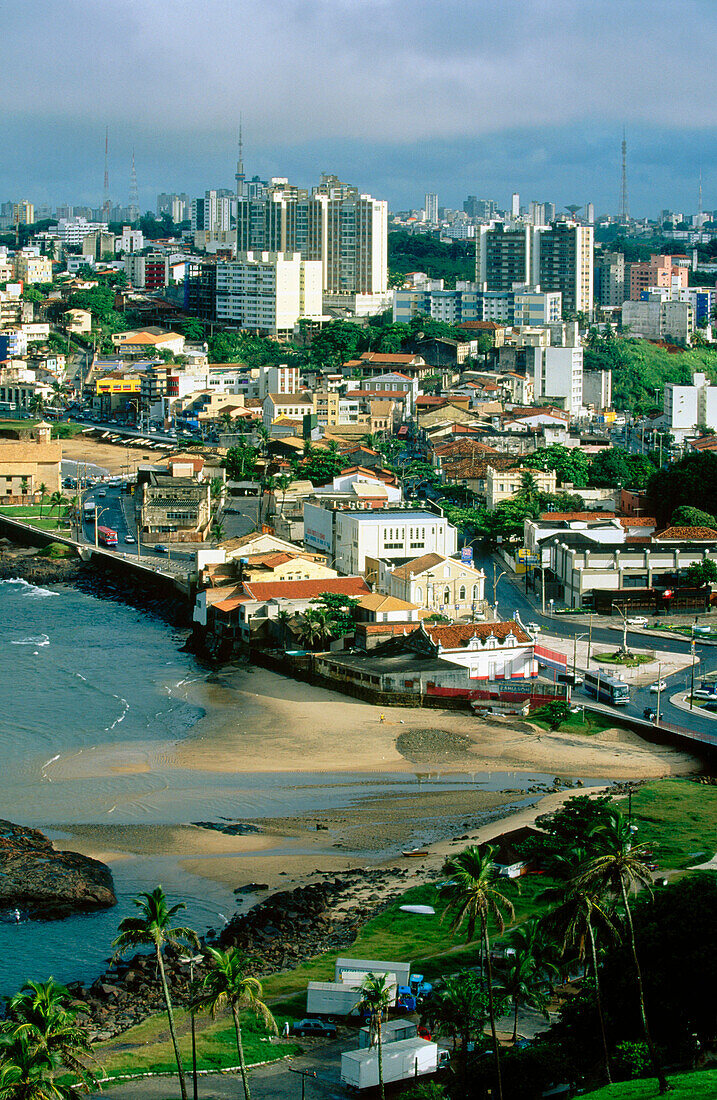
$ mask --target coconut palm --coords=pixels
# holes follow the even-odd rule
[[[493,848],[489,845],[482,846],[472,845],[446,860],[443,870],[451,878],[439,887],[439,895],[447,901],[446,913],[452,917],[451,931],[456,932],[466,923],[466,941],[471,942],[475,939],[478,924],[485,955],[489,1012],[493,1042],[497,1089],[499,1100],[503,1098],[499,1050],[496,1029],[496,1015],[490,951],[489,920],[493,919],[502,934],[505,928],[505,914],[512,921],[515,911],[512,902],[496,889],[495,885],[498,875],[492,858]]]
[[[83,1082],[88,1084],[94,1081],[94,1075],[83,1059],[91,1058],[91,1046],[86,1027],[78,1022],[78,1016],[87,1007],[73,998],[68,989],[51,978],[44,982],[30,981],[12,997],[6,999],[6,1018],[2,1030],[12,1038],[26,1040],[31,1050],[44,1055],[51,1060],[56,1057]]]
[[[237,948],[232,947],[225,951],[208,947],[207,952],[208,969],[199,983],[192,1001],[192,1011],[207,1010],[214,1015],[227,1006],[231,1008],[234,1024],[237,1049],[245,1098],[250,1100],[250,1091],[243,1047],[239,1012],[246,1008],[257,1017],[268,1031],[274,1034],[278,1033],[277,1025],[271,1012],[262,999],[263,993],[261,982],[256,978],[246,974],[246,958]]]
[[[40,511],[40,517],[42,517],[42,509],[45,498],[47,494],[47,488],[46,483],[42,482],[39,487],[40,501],[39,499]]]
[[[283,474],[277,476],[275,479],[275,485],[282,493],[282,499],[279,513],[281,517],[283,514],[286,493],[293,480],[289,475]]]
[[[43,397],[39,394],[35,394],[30,399],[28,403],[28,411],[34,415],[41,415],[45,404]]]
[[[549,999],[550,983],[537,955],[527,946],[520,946],[508,959],[501,976],[502,990],[513,1004],[513,1043],[517,1041],[518,1019],[519,1010],[521,1006],[534,1008],[540,1012],[548,1019],[547,1007]]]
[[[187,1100],[186,1083],[177,1039],[171,998],[165,970],[163,954],[167,945],[177,948],[182,944],[198,949],[199,941],[195,931],[185,926],[174,926],[172,922],[175,915],[187,907],[182,901],[169,907],[162,886],[158,886],[151,892],[142,893],[132,901],[140,912],[140,916],[123,918],[119,926],[119,934],[113,942],[116,957],[133,948],[148,946],[154,949],[177,1067],[182,1100]]]
[[[483,1031],[488,1016],[487,999],[480,979],[475,971],[463,971],[447,976],[432,992],[422,1008],[422,1018],[433,1030],[448,1034],[452,1038],[454,1054],[460,1039],[460,1075],[464,1094],[469,1095],[468,1068],[469,1045],[483,1038]]]
[[[629,939],[643,1031],[661,1095],[669,1090],[669,1085],[649,1029],[645,1001],[642,974],[639,962],[629,895],[637,892],[640,887],[651,887],[652,878],[647,863],[646,845],[633,843],[632,828],[619,810],[611,810],[605,823],[596,826],[591,835],[596,853],[575,880],[575,886],[601,894],[611,894],[621,900]]]
[[[544,892],[544,898],[552,897],[557,903],[544,919],[545,925],[556,932],[562,940],[562,954],[575,951],[579,962],[586,968],[589,957],[601,1034],[604,1067],[607,1084],[612,1083],[609,1053],[604,1018],[598,961],[596,929],[598,925],[609,934],[616,935],[616,930],[608,913],[601,892],[578,882],[579,869],[573,880],[554,890]]]
[[[361,986],[361,998],[357,1004],[358,1011],[368,1013],[369,1041],[369,1047],[377,1046],[378,1076],[378,1081],[381,1099],[384,1100],[385,1094],[383,1078],[382,1023],[384,1012],[387,1016],[393,997],[386,974],[376,975],[369,973]]]
[[[68,504],[67,498],[63,495],[61,491],[55,491],[50,498],[50,511],[56,508],[57,510],[57,526],[59,527],[62,509]]]

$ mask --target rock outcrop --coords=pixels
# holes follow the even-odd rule
[[[0,820],[0,911],[10,912],[18,910],[23,918],[50,920],[63,918],[73,914],[111,907],[116,903],[111,872],[105,864],[77,853],[56,851],[47,837],[39,831],[21,826],[5,820]]]

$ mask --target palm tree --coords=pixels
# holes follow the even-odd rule
[[[286,474],[276,476],[275,481],[275,487],[282,491],[282,498],[279,515],[282,516],[285,502],[285,498],[287,490],[292,482],[292,478]]]
[[[547,1011],[549,983],[545,970],[538,957],[527,944],[516,947],[514,954],[508,960],[502,975],[502,989],[513,1005],[513,1043],[517,1041],[518,1017],[520,1005],[534,1008],[542,1013],[548,1019]]]
[[[527,504],[531,505],[537,501],[539,494],[539,487],[534,474],[526,471],[521,475],[521,487],[518,495],[522,497]]]
[[[422,1017],[434,1030],[447,1031],[453,1041],[454,1054],[459,1038],[461,1042],[460,1066],[464,1093],[469,1094],[468,1071],[469,1044],[482,1038],[488,1012],[485,992],[475,971],[463,971],[447,976],[431,995],[422,1013]]]
[[[192,1002],[192,1011],[207,1009],[214,1015],[228,1005],[231,1009],[234,1023],[237,1049],[244,1091],[245,1100],[250,1100],[250,1091],[243,1048],[239,1013],[242,1007],[252,1012],[272,1034],[278,1034],[277,1025],[271,1012],[262,999],[263,993],[261,982],[256,978],[245,973],[246,958],[235,946],[224,951],[207,947],[209,968],[200,982]]]
[[[377,1046],[378,1078],[381,1100],[385,1098],[383,1075],[382,1044],[382,1021],[384,1013],[387,1014],[393,998],[386,974],[376,975],[369,973],[361,986],[361,997],[357,1006],[359,1012],[368,1012],[369,1040],[369,1047]]]
[[[68,1083],[57,1056],[35,1049],[29,1039],[23,1036],[0,1035],[0,1100],[78,1100],[82,1088],[73,1082]]]
[[[606,822],[594,828],[591,835],[597,853],[575,880],[575,886],[602,894],[609,893],[621,899],[628,933],[638,995],[643,1030],[655,1074],[658,1080],[660,1094],[667,1092],[669,1085],[649,1029],[646,1010],[642,974],[638,957],[632,914],[629,902],[629,893],[636,893],[641,886],[651,887],[652,879],[646,860],[646,846],[642,844],[633,845],[633,834],[629,823],[618,810],[612,810]]]
[[[20,991],[6,1001],[6,1019],[3,1030],[13,1039],[25,1039],[32,1050],[51,1059],[57,1057],[66,1068],[77,1074],[81,1081],[87,1084],[95,1082],[94,1074],[82,1060],[82,1056],[91,1057],[91,1046],[86,1028],[78,1022],[77,1017],[87,1006],[76,1001],[65,987],[51,978],[44,982],[28,981]]]
[[[43,398],[40,394],[36,394],[28,401],[28,409],[33,415],[42,414],[45,402]]]
[[[225,529],[221,521],[217,521],[214,522],[212,530],[213,536],[218,545],[223,540],[225,533]]]
[[[42,482],[39,487],[40,499],[39,503],[40,507],[40,517],[42,517],[42,509],[45,497],[47,493],[47,488],[46,483]]]
[[[57,525],[59,528],[62,508],[68,504],[67,498],[63,495],[61,491],[56,491],[51,495],[50,502],[50,510],[57,508]]]
[[[112,944],[118,956],[135,947],[151,946],[155,952],[160,980],[178,1072],[182,1100],[187,1100],[186,1083],[178,1045],[171,999],[164,964],[163,953],[165,946],[170,945],[176,948],[183,943],[197,949],[200,945],[195,931],[188,927],[173,926],[172,921],[177,912],[186,908],[185,903],[181,902],[169,907],[162,886],[158,886],[151,892],[144,892],[132,900],[142,915],[124,918],[119,924],[119,934]]]
[[[576,949],[578,961],[586,967],[589,955],[600,1027],[606,1083],[612,1084],[609,1051],[605,1027],[597,953],[596,924],[600,924],[608,933],[615,934],[615,928],[605,908],[601,893],[595,889],[578,883],[576,874],[572,881],[556,890],[546,891],[542,897],[552,896],[557,899],[557,903],[544,919],[545,924],[558,932],[562,939],[562,955]]]
[[[451,877],[439,889],[439,895],[447,901],[446,914],[452,914],[451,932],[456,932],[467,921],[466,942],[472,942],[476,937],[476,926],[480,923],[480,931],[486,963],[487,987],[497,1086],[499,1100],[503,1098],[499,1050],[496,1029],[496,1021],[488,924],[491,918],[495,921],[501,933],[505,930],[505,913],[512,921],[515,911],[512,902],[497,890],[494,884],[498,876],[492,859],[493,849],[490,845],[482,846],[472,845],[447,859],[442,870]]]

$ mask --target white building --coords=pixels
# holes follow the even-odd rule
[[[95,233],[108,233],[108,222],[90,222],[84,217],[74,217],[72,218],[60,218],[55,231],[60,240],[64,245],[77,246],[82,245],[85,237]]]
[[[536,676],[538,669],[534,654],[534,641],[516,621],[505,622],[453,624],[449,626],[422,623],[420,629],[435,647],[436,657],[467,669],[470,680],[482,680],[523,679]]]
[[[562,318],[562,295],[560,291],[542,291],[540,285],[515,287],[513,294],[513,316],[512,320],[514,325],[523,326],[545,325],[560,322]]]
[[[123,226],[122,235],[115,237],[115,252],[131,253],[140,252],[145,246],[145,241],[144,236],[141,230],[132,229],[131,226]]]
[[[481,617],[484,611],[485,589],[485,573],[458,559],[429,552],[391,570],[382,563],[377,582],[378,590],[397,598],[408,601],[429,612],[445,614],[452,618]]]
[[[438,224],[438,193],[425,193],[424,209],[425,221],[433,226]]]
[[[343,573],[354,573],[367,571],[367,558],[399,563],[427,553],[436,553],[448,558],[456,551],[457,531],[445,518],[430,511],[405,507],[374,510],[363,509],[359,503],[355,509],[337,509],[304,504],[304,542],[307,547],[325,551],[331,555],[336,569]]]
[[[663,401],[667,429],[678,441],[682,441],[687,435],[693,435],[701,427],[717,430],[717,387],[712,386],[704,373],[696,372],[693,376],[693,384],[689,386],[669,383],[665,384]]]
[[[14,261],[14,277],[18,280],[22,280],[25,284],[42,283],[51,283],[53,274],[52,262],[49,258],[38,254],[36,249],[24,249],[16,253]]]
[[[583,406],[583,347],[548,347],[535,349],[534,384],[535,401],[545,401],[551,398],[561,398],[565,400],[565,409],[573,416],[578,416]]]
[[[583,372],[583,405],[592,406],[596,413],[612,407],[612,370],[590,370]]]
[[[265,427],[269,428],[273,422],[282,417],[295,420],[302,420],[305,415],[310,415],[314,410],[313,398],[297,393],[269,393],[264,399],[262,408],[263,412],[263,422]]]
[[[216,310],[218,322],[232,324],[269,336],[290,336],[299,318],[319,319],[322,315],[321,262],[302,260],[300,253],[250,252],[238,254],[236,261],[217,264],[216,279]]]
[[[300,387],[300,370],[298,366],[289,366],[285,364],[278,365],[266,365],[259,367],[259,374],[256,383],[256,396],[262,400],[269,394],[298,394]]]

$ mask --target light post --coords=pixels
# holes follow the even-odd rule
[[[507,575],[507,571],[502,571],[496,578],[495,571],[495,563],[494,566],[493,588],[494,598],[494,615],[497,622],[497,586],[500,580],[503,576]]]
[[[109,508],[99,509],[99,511],[95,505],[94,524],[94,542],[95,548],[98,548],[98,521],[99,517],[110,510]]]
[[[587,633],[583,633],[579,634],[575,634],[574,637],[573,666],[573,685],[575,684],[576,676],[577,647],[577,641],[589,636]],[[588,658],[588,666],[589,664],[589,656]]]
[[[190,1008],[191,1039],[192,1053],[193,1093],[193,1100],[198,1100],[197,1064],[196,1047],[195,1014],[192,1008]],[[180,956],[178,960],[180,963],[189,965],[190,982],[190,999],[194,978],[194,964],[202,961],[202,955],[196,955],[194,956]]]
[[[655,724],[659,726],[660,716],[661,692],[661,663],[658,663],[657,697],[656,714]]]
[[[691,677],[690,700],[690,710],[693,710],[694,692],[694,679],[695,657],[695,648],[694,623],[691,628],[691,638],[690,642],[691,648]]]
[[[305,1082],[307,1077],[316,1079],[317,1075],[315,1071],[297,1068],[289,1066],[288,1068],[290,1072],[293,1072],[301,1075],[301,1096],[302,1100],[305,1100]]]

